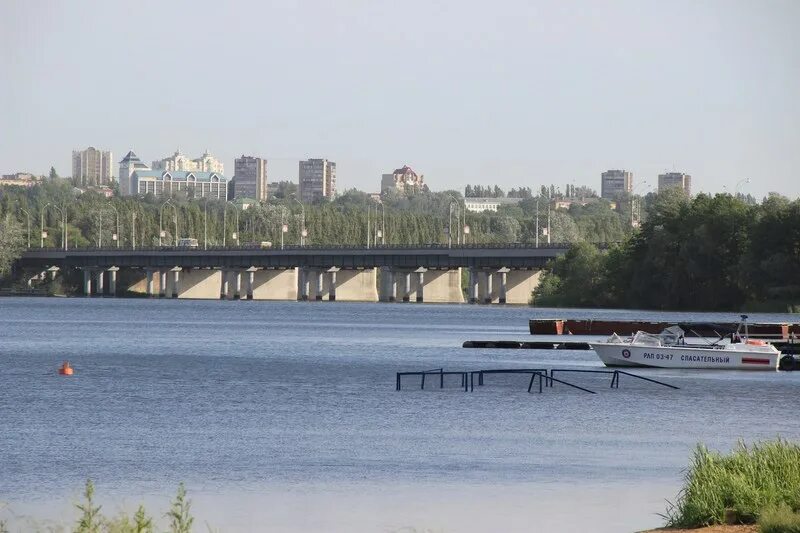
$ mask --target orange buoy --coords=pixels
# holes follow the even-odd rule
[[[58,373],[61,375],[73,375],[73,369],[70,365],[68,361],[64,361],[64,362],[60,368],[58,369]]]

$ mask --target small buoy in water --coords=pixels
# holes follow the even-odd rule
[[[58,373],[61,375],[73,375],[73,369],[70,365],[68,361],[64,361],[64,362],[60,368],[58,369]]]

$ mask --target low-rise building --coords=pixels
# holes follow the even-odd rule
[[[132,185],[132,176],[135,171],[140,171],[151,170],[147,165],[142,162],[134,152],[129,151],[125,157],[119,162],[119,185],[120,195],[124,196],[136,194],[136,189]]]
[[[519,204],[524,199],[520,198],[508,198],[504,197],[492,198],[465,197],[464,204],[467,211],[474,212],[482,212],[487,211],[496,212],[500,206],[515,205]]]
[[[40,178],[30,173],[20,172],[12,174],[2,175],[0,178],[0,186],[11,186],[32,187],[40,181]]]
[[[382,175],[381,184],[381,193],[391,192],[410,193],[415,193],[428,190],[424,182],[424,175],[416,173],[411,167],[405,165],[402,167],[394,170],[393,173]]]
[[[207,172],[220,174],[224,173],[224,167],[223,163],[211,155],[208,150],[201,156],[195,159],[189,159],[178,150],[173,155],[157,161],[153,161],[152,166],[152,170],[178,171]]]
[[[228,181],[224,175],[213,172],[204,172],[153,170],[135,170],[131,177],[131,187],[135,194],[141,195],[152,194],[158,197],[168,197],[177,192],[184,191],[191,197],[198,198],[210,198],[226,200],[228,191]]]

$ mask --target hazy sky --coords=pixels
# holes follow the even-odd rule
[[[160,2],[0,0],[0,172],[27,171],[45,173],[53,164],[62,176],[71,174],[71,150],[91,145],[112,151],[117,162],[131,148],[147,163],[180,150],[195,158],[207,148],[225,162],[227,175],[232,175],[234,158],[243,153],[268,157],[270,180],[297,179],[297,159],[322,156],[337,161],[339,191],[352,187],[377,192],[381,173],[408,164],[423,174],[432,189],[461,188],[467,183],[538,186],[545,183],[589,185],[599,190],[600,173],[607,168],[624,168],[653,185],[659,172],[675,169],[692,174],[695,191],[731,190],[740,179],[753,179],[739,190],[760,195],[772,190],[800,196],[800,1],[642,1],[619,2],[449,1]]]

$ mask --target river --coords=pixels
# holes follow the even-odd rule
[[[417,378],[410,378],[401,392],[395,391],[395,372],[443,367],[447,370],[529,366],[601,368],[592,351],[489,350],[460,348],[465,339],[528,339],[527,318],[556,316],[718,320],[736,321],[737,314],[674,314],[633,311],[570,311],[497,306],[50,298],[1,298],[0,303],[0,493],[0,517],[25,530],[25,524],[70,523],[77,516],[72,508],[86,478],[93,478],[106,514],[145,503],[159,521],[179,481],[186,483],[198,523],[223,531],[631,531],[661,525],[666,499],[674,499],[692,449],[699,440],[724,451],[741,439],[748,441],[779,436],[800,440],[794,404],[800,387],[800,372],[762,372],[640,370],[681,388],[674,390],[622,377],[620,389],[609,389],[609,376],[572,376],[567,379],[597,391],[596,396],[558,386],[539,394],[526,394],[526,376],[492,376],[474,393],[461,392],[455,376],[444,387],[419,391]],[[67,358],[76,370],[73,377],[57,376],[56,369]],[[796,320],[798,316],[753,314],[751,320]]]

